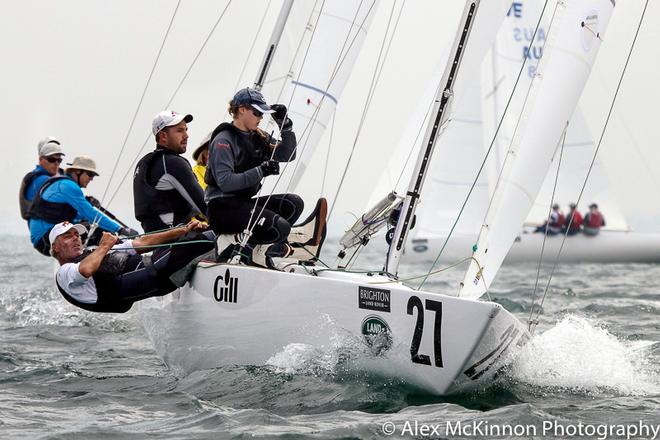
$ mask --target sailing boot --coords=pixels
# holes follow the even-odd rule
[[[303,262],[312,262],[317,260],[320,253],[323,242],[325,239],[327,227],[326,222],[328,210],[327,201],[325,198],[320,198],[317,203],[314,210],[306,220],[299,224],[293,226],[287,238],[292,250],[291,254],[286,257]]]
[[[255,265],[272,269],[278,269],[278,261],[287,260],[293,253],[292,247],[287,243],[273,243],[271,244],[267,244],[255,245],[252,251],[250,262]]]
[[[227,262],[233,257],[240,248],[240,243],[242,242],[244,234],[242,233],[237,233],[233,234],[219,234],[216,239],[215,250],[215,262]],[[245,246],[243,254],[249,254],[251,250],[251,246],[247,245]],[[245,263],[243,255],[240,260]]]

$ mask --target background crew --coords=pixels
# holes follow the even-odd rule
[[[95,162],[89,156],[80,156],[75,158],[66,170],[65,175],[52,177],[43,185],[34,199],[31,211],[30,231],[32,244],[39,252],[49,256],[50,246],[48,235],[54,225],[63,221],[76,222],[86,221],[90,223],[97,222],[100,229],[125,235],[134,235],[138,232],[124,227],[94,207],[85,197],[82,190],[98,175]]]
[[[584,222],[584,234],[587,235],[594,236],[598,234],[602,226],[605,226],[605,221],[603,216],[600,212],[596,203],[592,203],[589,207],[589,212],[585,215]]]
[[[51,136],[49,136],[39,141],[38,146],[38,163],[35,169],[26,174],[22,181],[19,193],[19,201],[22,218],[28,221],[28,229],[30,221],[30,209],[35,196],[43,184],[51,177],[62,173],[60,165],[65,155],[62,150],[59,141]]]

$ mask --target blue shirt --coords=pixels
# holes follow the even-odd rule
[[[73,207],[77,212],[77,216],[73,221],[77,223],[85,220],[91,223],[97,218],[99,227],[104,230],[113,232],[117,232],[122,228],[119,224],[92,206],[85,198],[81,188],[69,175],[67,178],[59,180],[47,187],[42,194],[43,199],[50,202],[66,203]],[[39,218],[32,218],[29,223],[30,229],[31,241],[34,245],[46,234],[51,230],[54,224]]]
[[[51,177],[45,169],[41,166],[37,165],[33,171],[37,173],[37,176],[33,178],[33,179],[26,189],[25,192],[25,196],[27,200],[32,201],[34,197],[37,193],[43,184]]]

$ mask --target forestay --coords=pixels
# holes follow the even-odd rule
[[[526,218],[540,190],[544,179],[560,146],[562,135],[572,114],[589,75],[614,6],[611,0],[573,0],[557,2],[543,54],[534,77],[515,132],[507,153],[502,171],[477,242],[477,248],[458,295],[473,298],[479,297],[487,290]]]

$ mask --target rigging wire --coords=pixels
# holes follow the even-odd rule
[[[586,175],[578,197],[576,203],[578,205],[584,193],[585,188],[595,163],[599,151],[619,93],[626,72],[645,16],[649,1],[646,0],[634,37],[623,68],[603,127],[588,170]],[[539,307],[537,309],[537,316],[536,321],[538,321],[546,297],[561,255],[567,235],[568,229],[572,222],[573,217],[571,215],[571,220],[563,237],[559,250],[548,278]]]
[[[528,328],[530,328],[536,324],[532,320],[535,303],[536,294],[540,277],[540,273],[543,259],[546,241],[547,240],[550,221],[555,201],[556,191],[560,173],[563,155],[568,126],[568,121],[567,121],[561,140],[561,146],[557,169],[556,173],[547,217],[540,255],[537,268],[537,272],[535,281],[530,310],[530,316],[528,320]]]
[[[164,36],[161,43],[147,80],[144,87],[140,98],[130,123],[120,150],[115,161],[109,178],[102,195],[100,203],[102,206],[118,166],[121,157],[124,151],[138,115],[157,66],[166,42],[171,30],[182,0],[179,0],[173,12]],[[103,215],[100,210],[95,215],[93,220],[90,225],[90,230],[84,245],[86,245],[98,226],[98,224]]]
[[[328,222],[332,216],[337,199],[342,188],[358,141],[371,103],[385,63],[388,58],[390,48],[397,29],[403,8],[405,5],[405,0],[403,2],[396,21],[384,56],[383,55],[383,50],[394,12],[396,4],[395,0],[392,8],[381,47],[379,53],[375,69],[365,103],[358,127],[348,159],[341,176],[339,184],[334,196],[331,207],[328,214]],[[381,65],[381,59],[383,60]]]
[[[336,110],[332,113],[331,127],[329,137],[328,148],[326,154],[326,158],[324,166],[323,177],[320,191],[319,198],[323,196],[327,175],[328,167],[330,159],[330,154],[332,149],[332,145],[335,128]]]
[[[174,10],[166,31],[146,82],[127,131],[120,150],[116,159],[106,187],[101,198],[101,205],[102,205],[114,176],[120,160],[124,151],[140,110],[154,74],[173,24],[181,3],[181,0],[179,0]]]
[[[318,110],[335,78],[341,66],[345,60],[350,50],[357,38],[360,29],[363,29],[364,24],[371,13],[376,2],[373,1],[366,14],[359,26],[358,31],[351,41],[346,53],[340,53],[338,60],[334,68],[334,70],[319,105],[315,110],[313,117],[308,123],[306,127],[303,131],[303,137],[305,132],[318,115]],[[250,219],[248,223],[248,228],[244,231],[245,233],[243,241],[239,249],[243,249],[256,224],[256,220],[253,224],[254,214],[256,212],[258,196],[255,200],[255,205],[252,211]],[[290,160],[297,151],[297,148],[289,157],[285,164],[284,169],[278,176],[272,190],[267,197],[266,204],[272,195],[277,187],[290,163]],[[349,40],[351,31],[360,11],[360,7],[358,7],[348,32],[344,45],[346,48],[346,42]],[[256,218],[259,218],[265,208],[265,203]],[[311,46],[311,40],[304,58],[306,58]],[[304,152],[306,145],[305,145],[299,155],[301,156]],[[298,79],[302,73],[302,65],[300,72],[299,70]],[[295,91],[297,84],[296,83],[293,90]],[[320,19],[321,14],[320,12],[319,17]],[[292,94],[291,100],[293,97],[293,92]],[[303,67],[304,65],[304,59],[303,61]]]
[[[307,122],[300,135],[300,139],[307,137],[303,143],[299,156],[302,158],[307,148],[312,129],[318,118],[322,105],[326,98],[329,89],[337,75],[341,66],[344,62],[357,39],[360,31],[363,29],[366,21],[371,14],[376,2],[372,1],[371,5],[362,21],[358,27],[356,32],[352,39],[350,38],[364,0],[362,0],[359,5],[354,16],[340,52],[338,59],[324,92],[312,115]],[[291,186],[299,166],[302,161],[298,161],[295,165],[288,183],[285,192],[289,192]],[[299,79],[302,74],[303,66],[301,66],[298,77],[291,94],[289,102],[289,106],[291,105],[295,91],[297,88]],[[311,46],[311,40],[308,47],[308,51]],[[346,46],[350,39],[350,45]],[[308,129],[310,133],[308,136]]]
[[[502,115],[500,118],[489,146],[469,190],[467,195],[451,228],[437,256],[429,269],[428,273],[432,272],[450,239],[470,198],[492,150],[509,108],[521,77],[528,57],[524,56],[515,82],[506,104]],[[544,5],[542,9],[533,34],[530,41],[534,41],[538,32],[546,8],[549,0],[545,0]],[[416,290],[420,290],[428,279],[424,278]],[[533,83],[530,83],[530,87],[527,92],[528,95]],[[501,172],[498,178],[498,183],[501,177]],[[502,169],[505,167],[503,163]],[[518,122],[520,121],[520,116]],[[490,205],[488,211],[490,210]]]
[[[260,21],[256,32],[246,56],[242,69],[238,76],[237,80],[234,86],[233,90],[238,90],[239,87],[242,81],[243,76],[250,60],[255,47],[264,24],[265,20],[268,15],[272,1],[273,0],[269,0]],[[225,117],[229,114],[227,110]]]
[[[164,107],[164,108],[168,108],[173,101],[195,65],[218,26],[222,19],[225,15],[229,6],[230,6],[233,0],[228,0],[220,15],[212,27],[201,46],[179,83],[174,92]],[[108,203],[108,207],[118,194],[127,176],[132,173],[133,170],[143,151],[153,134],[149,133],[145,140],[121,179]]]

